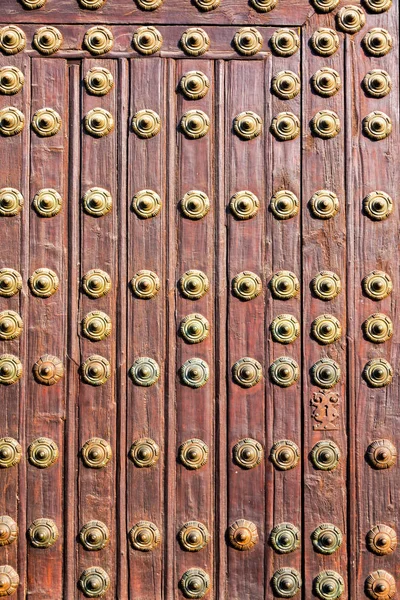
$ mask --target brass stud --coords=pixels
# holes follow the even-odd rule
[[[379,569],[369,574],[365,582],[365,592],[368,597],[374,600],[390,600],[396,595],[396,585],[395,578],[389,573],[383,569]]]
[[[256,54],[262,49],[263,43],[263,38],[260,32],[256,28],[250,27],[245,27],[237,31],[234,36],[233,43],[238,53],[245,56],[251,56]]]
[[[191,56],[199,56],[205,53],[209,49],[210,45],[210,39],[207,33],[203,29],[199,28],[190,28],[183,33],[180,41],[183,51],[187,54]]]
[[[341,80],[339,73],[335,70],[327,67],[323,67],[316,72],[313,76],[311,80],[312,86],[314,91],[319,95],[325,97],[330,97],[334,95],[338,92],[342,85]]]
[[[50,188],[46,188],[38,191],[35,195],[33,200],[32,205],[35,211],[40,217],[49,218],[56,216],[61,210],[62,206],[62,198],[60,194],[54,189]]]
[[[257,196],[248,190],[244,190],[236,193],[232,197],[230,201],[230,209],[232,213],[237,219],[242,220],[247,220],[253,218],[257,213],[259,209],[260,204]]]
[[[4,516],[0,516],[0,546],[5,546],[10,544],[17,540],[18,536],[18,527],[16,522],[10,517],[6,515],[2,515]],[[1,585],[0,588],[1,591]]]
[[[318,574],[313,583],[314,591],[315,595],[322,600],[333,600],[341,597],[344,591],[344,580],[340,574],[332,570],[324,570]]]
[[[363,372],[363,376],[369,386],[375,388],[385,387],[391,383],[393,378],[393,369],[389,362],[382,358],[377,358],[369,361],[365,366]]]
[[[12,217],[18,215],[21,211],[24,204],[24,199],[21,193],[17,189],[11,188],[2,188],[0,191],[0,216],[7,217]]]
[[[365,50],[368,54],[372,56],[379,57],[383,56],[387,54],[392,50],[393,44],[393,40],[391,34],[386,30],[382,28],[374,28],[367,32],[362,41]]]
[[[291,99],[297,96],[300,92],[300,79],[298,75],[292,71],[286,70],[278,73],[273,77],[271,85],[272,90],[274,94],[278,97],[282,99]]]
[[[337,23],[337,27],[342,31],[346,33],[353,34],[359,31],[365,25],[366,21],[365,13],[359,6],[353,5],[349,5],[341,8],[336,16]]]
[[[371,442],[366,451],[366,459],[372,468],[380,470],[390,468],[396,463],[397,457],[397,449],[391,441],[387,439],[378,439]]]
[[[210,209],[210,201],[208,197],[204,192],[197,190],[191,190],[184,195],[180,202],[180,208],[184,216],[188,218],[193,220],[197,220],[201,219],[207,215]]]
[[[380,13],[388,11],[391,8],[392,4],[392,0],[364,0],[364,4],[369,12],[374,13]]]
[[[206,113],[200,110],[189,110],[181,117],[180,124],[181,129],[186,136],[191,139],[198,139],[204,137],[208,133],[210,126],[210,119]]]
[[[104,54],[108,52],[112,49],[114,42],[114,37],[111,31],[107,28],[103,26],[94,26],[89,29],[85,34],[83,42],[84,47],[93,55],[100,55]]]
[[[299,201],[296,195],[292,192],[288,190],[278,190],[272,197],[270,203],[270,207],[271,211],[275,217],[280,220],[286,220],[292,218],[298,214],[299,210]]]
[[[92,341],[99,341],[108,337],[111,333],[112,327],[111,318],[105,313],[101,311],[91,311],[84,317],[81,324],[82,328],[82,334]]]
[[[32,122],[32,127],[38,136],[43,137],[50,137],[56,135],[60,130],[62,125],[62,121],[60,116],[57,111],[50,108],[44,108],[39,110],[33,115]]]
[[[311,374],[312,380],[314,385],[327,389],[332,387],[337,384],[341,377],[341,373],[340,366],[334,360],[327,358],[323,358],[315,362],[311,369]]]
[[[289,271],[279,271],[273,275],[270,281],[270,288],[272,293],[275,298],[283,300],[287,300],[292,298],[296,296],[300,289],[300,283],[296,275]]]
[[[333,192],[328,190],[319,190],[314,193],[310,200],[310,209],[312,214],[315,218],[324,219],[324,220],[329,219],[337,215],[340,207],[339,202],[337,195]]]
[[[142,387],[149,387],[153,385],[158,381],[160,374],[160,368],[158,364],[154,359],[147,357],[138,357],[135,361],[131,367],[129,372],[132,379],[135,384]]]
[[[98,298],[106,295],[111,289],[111,278],[106,272],[99,269],[92,269],[86,273],[83,277],[82,282],[82,286],[83,290],[89,297],[94,298]]]
[[[275,595],[281,598],[290,598],[296,595],[301,588],[302,584],[300,573],[295,569],[288,567],[283,567],[274,572],[271,583]]]
[[[114,79],[112,73],[107,69],[103,67],[92,67],[86,74],[84,81],[87,92],[93,95],[98,96],[103,96],[110,92],[114,85]]]
[[[289,357],[278,357],[270,366],[269,371],[272,382],[277,385],[284,388],[292,386],[298,381],[300,374],[300,370],[296,361]]]
[[[187,386],[195,389],[204,386],[207,382],[209,378],[209,367],[207,363],[203,360],[199,358],[193,358],[188,360],[181,366],[179,371],[181,383]]]
[[[2,268],[0,271],[0,297],[11,297],[18,293],[22,288],[22,277],[16,270],[8,268]]]
[[[29,9],[38,9],[44,6],[46,2],[46,0],[21,0],[22,5],[26,8]]]
[[[280,523],[272,529],[269,540],[271,545],[278,554],[287,554],[295,551],[300,545],[300,532],[298,528],[291,523]]]
[[[210,88],[210,82],[207,76],[203,72],[199,71],[189,71],[183,75],[180,81],[180,88],[183,94],[188,98],[192,100],[196,100],[205,97],[208,92]]]
[[[272,119],[271,126],[271,131],[277,140],[282,141],[289,141],[295,139],[299,136],[300,132],[300,121],[297,116],[290,112],[281,112]]]
[[[79,536],[80,541],[85,549],[91,551],[98,551],[106,547],[109,541],[110,535],[108,527],[103,522],[95,520],[91,520],[85,524],[80,531]]]
[[[46,268],[40,268],[35,270],[29,279],[29,284],[32,294],[38,297],[43,298],[47,298],[55,294],[59,286],[59,281],[58,277],[56,273],[50,269]]]
[[[215,10],[220,4],[220,0],[194,0],[195,5],[196,5],[199,10],[207,12],[213,10]]]
[[[342,330],[340,322],[336,317],[330,314],[324,314],[317,317],[313,322],[311,326],[311,333],[315,340],[322,344],[326,345],[331,344],[339,340],[342,334]]]
[[[161,535],[159,529],[154,523],[147,521],[139,521],[130,529],[129,535],[132,546],[134,549],[142,552],[147,552],[155,550],[161,542]]]
[[[59,536],[58,529],[55,522],[53,520],[45,518],[40,518],[33,521],[28,530],[28,534],[31,545],[37,548],[47,548],[53,545],[57,540]]]
[[[22,364],[18,357],[11,354],[0,354],[0,385],[11,385],[17,383],[21,377],[23,372]]]
[[[140,438],[133,442],[129,452],[129,456],[137,468],[149,468],[154,466],[158,461],[160,457],[160,449],[156,442],[149,438]]]
[[[289,314],[280,314],[271,322],[270,328],[273,340],[278,343],[287,344],[293,343],[300,335],[300,324],[298,320],[293,315]]]
[[[40,384],[50,386],[56,384],[64,375],[64,368],[61,360],[57,357],[47,354],[40,357],[35,363],[33,367],[33,374],[36,381]]]
[[[63,41],[63,37],[60,31],[55,27],[47,25],[38,29],[35,33],[33,39],[33,46],[43,55],[50,55],[55,53],[59,50],[61,46]]]
[[[314,277],[311,283],[311,287],[314,294],[319,298],[326,301],[334,299],[341,291],[341,284],[339,276],[333,272],[329,271],[321,271]]]
[[[197,568],[191,568],[183,574],[179,582],[179,586],[185,598],[196,598],[194,599],[203,598],[208,593],[211,587],[210,579],[208,575],[204,570]]]
[[[84,118],[84,126],[87,133],[96,138],[100,138],[105,136],[112,132],[114,128],[114,119],[110,112],[104,109],[100,108],[94,108],[87,113]]]
[[[205,525],[198,521],[189,521],[183,525],[178,534],[178,539],[182,549],[191,552],[197,552],[203,549],[210,541],[210,535]]]
[[[334,111],[326,110],[321,110],[316,113],[311,121],[311,129],[313,134],[317,137],[324,139],[330,139],[336,137],[341,130],[341,126],[339,117]]]
[[[202,271],[198,270],[190,270],[185,272],[182,276],[179,281],[179,287],[181,292],[184,297],[190,300],[197,300],[201,298],[208,292],[209,288],[209,281],[206,275]]]
[[[256,360],[252,358],[245,357],[235,362],[232,368],[233,381],[239,385],[244,388],[249,388],[253,387],[259,383],[262,377],[262,367],[260,363]]]
[[[161,128],[161,120],[159,115],[155,111],[148,109],[144,109],[135,113],[132,119],[132,128],[134,132],[138,137],[143,139],[147,139],[151,138],[155,136],[160,132]]]
[[[6,137],[17,135],[23,130],[25,122],[25,118],[22,112],[18,109],[14,107],[10,106],[11,107],[6,107],[0,110],[0,134]]]
[[[276,55],[281,56],[287,57],[292,55],[298,51],[300,46],[300,40],[298,35],[295,30],[289,29],[279,29],[274,32],[271,38],[271,46],[273,50]]]
[[[315,551],[321,554],[330,555],[337,551],[341,546],[343,539],[342,533],[339,528],[332,524],[328,523],[322,523],[312,532],[311,537],[312,543]]]
[[[56,463],[59,457],[59,451],[56,443],[51,439],[44,437],[39,437],[30,444],[28,448],[28,458],[30,463],[34,466],[41,469],[49,468],[51,466]]]
[[[110,578],[106,571],[100,567],[94,566],[83,571],[79,580],[79,586],[83,593],[87,597],[102,597],[106,593],[110,586]]]
[[[300,459],[300,451],[297,445],[293,442],[289,440],[281,440],[276,442],[271,449],[270,458],[276,468],[283,471],[290,470],[296,467]]]
[[[238,519],[232,523],[228,529],[228,538],[231,545],[234,548],[241,551],[247,551],[253,548],[258,542],[259,538],[256,525],[252,522],[244,519]]]
[[[386,71],[379,69],[373,69],[367,73],[364,77],[362,82],[364,90],[367,95],[371,97],[380,98],[384,97],[389,94],[392,88],[392,81],[390,75]]]
[[[0,596],[10,596],[14,594],[17,590],[19,585],[19,577],[17,573],[11,566],[7,565],[2,565],[0,568]]]
[[[144,299],[150,299],[157,295],[160,288],[160,281],[156,273],[148,270],[140,270],[135,274],[130,283],[134,294],[137,298]]]
[[[83,381],[94,386],[104,385],[111,376],[111,367],[109,361],[104,357],[97,355],[90,355],[81,365],[81,372]]]
[[[24,31],[18,27],[14,25],[9,25],[0,29],[0,48],[5,54],[10,55],[18,53],[25,48],[26,44],[26,37]]]
[[[233,127],[235,132],[241,139],[246,140],[251,140],[259,136],[262,132],[263,121],[261,117],[255,113],[251,111],[245,111],[235,116],[233,123]]]
[[[138,192],[134,195],[132,202],[132,209],[139,218],[144,219],[148,219],[157,216],[161,209],[162,205],[161,199],[159,195],[155,192],[149,189],[145,189]]]
[[[0,68],[0,94],[9,95],[14,95],[18,93],[22,88],[24,84],[25,78],[22,72],[17,67],[11,66],[7,66]]]
[[[81,7],[85,9],[94,10],[96,10],[100,8],[105,4],[106,0],[78,0]]]
[[[254,468],[262,462],[264,455],[263,447],[258,441],[250,438],[245,438],[238,441],[233,448],[233,459],[237,465],[246,470]]]
[[[13,438],[9,437],[0,438],[0,468],[9,468],[14,466],[20,463],[22,456],[22,450],[21,446],[18,441]]]
[[[102,438],[91,438],[84,443],[81,452],[82,460],[86,467],[99,469],[106,466],[112,458],[112,452],[110,444]]]
[[[371,299],[377,301],[382,300],[391,294],[393,289],[393,285],[392,281],[390,277],[387,273],[379,270],[374,270],[364,277],[362,281],[362,287],[365,294]]]
[[[369,530],[366,537],[366,544],[368,549],[373,553],[379,556],[388,555],[393,553],[397,546],[397,535],[394,529],[384,524],[378,524]]]
[[[196,438],[188,440],[181,444],[178,454],[179,455],[179,459],[182,465],[191,470],[197,470],[204,466],[208,462],[209,448],[205,442]]]
[[[323,13],[328,13],[335,9],[338,5],[339,4],[339,0],[312,0],[312,3],[316,11]]]
[[[194,344],[200,343],[208,337],[209,333],[209,323],[207,319],[200,314],[194,313],[188,315],[181,321],[179,330],[182,337],[187,343]]]
[[[146,11],[152,11],[157,9],[162,5],[164,0],[136,0],[136,2],[139,8]]]
[[[374,343],[384,343],[392,337],[393,333],[393,324],[390,318],[384,314],[380,313],[374,313],[365,320],[363,324],[363,330],[366,338],[370,341]]]
[[[315,444],[311,451],[310,456],[311,461],[314,467],[319,470],[330,471],[334,470],[337,466],[341,457],[339,448],[333,441],[327,440],[321,440]]]
[[[269,12],[275,8],[278,2],[278,0],[250,0],[250,2],[254,9],[259,12],[265,13]]]
[[[154,54],[160,50],[163,42],[163,38],[160,32],[155,27],[151,26],[143,26],[138,28],[135,32],[133,36],[133,45],[136,51],[144,55],[150,55]]]
[[[374,141],[381,140],[387,138],[391,134],[392,130],[392,123],[390,118],[384,113],[380,111],[373,111],[366,116],[363,120],[362,125],[364,135]]]
[[[327,28],[318,28],[313,34],[311,38],[311,45],[313,49],[318,55],[323,56],[330,56],[335,53],[338,49],[340,44],[339,38],[337,34],[334,30]]]
[[[262,284],[261,280],[259,276],[249,271],[243,271],[235,276],[232,281],[232,294],[241,300],[246,301],[251,300],[259,296],[262,291]]]

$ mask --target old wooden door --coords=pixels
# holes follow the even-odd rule
[[[399,345],[399,168],[398,1],[368,0],[351,5],[332,0],[0,0],[0,409],[0,595],[33,600],[72,600],[90,597],[125,600],[166,600],[207,597],[216,600],[268,600],[274,598],[393,599],[400,568],[396,537],[400,507],[396,446],[400,442]]]

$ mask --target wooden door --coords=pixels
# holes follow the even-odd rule
[[[272,598],[393,599],[400,570],[396,539],[400,506],[396,452],[400,432],[399,353],[398,145],[399,141],[398,8],[396,0],[368,0],[352,5],[333,0],[2,0],[0,16],[0,403],[0,595],[33,600],[68,600],[102,596],[109,600],[152,600],[207,597],[216,600],[268,600]]]

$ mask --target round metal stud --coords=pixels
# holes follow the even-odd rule
[[[154,272],[147,270],[140,270],[135,274],[130,283],[134,294],[137,298],[144,299],[150,299],[154,297],[158,292],[160,288],[160,281],[158,277]]]
[[[281,71],[274,76],[272,80],[271,87],[274,94],[278,97],[282,99],[291,99],[297,96],[300,92],[300,79],[298,75],[291,71]]]
[[[369,574],[365,582],[365,592],[368,597],[375,600],[390,600],[396,595],[396,585],[395,578],[389,573],[382,569],[380,569]]]
[[[338,198],[336,194],[328,190],[319,190],[314,193],[310,200],[310,209],[312,214],[315,218],[324,219],[329,219],[337,215],[340,207]]]
[[[106,0],[78,0],[79,3],[81,7],[87,9],[92,10],[96,10],[100,8],[105,4]]]
[[[313,322],[311,326],[311,332],[315,340],[324,345],[331,344],[337,341],[341,337],[342,333],[340,322],[335,316],[328,314],[323,314],[316,318]]]
[[[135,113],[132,119],[132,128],[135,133],[138,137],[143,139],[147,139],[151,138],[155,136],[160,132],[161,128],[161,120],[159,115],[155,111],[148,109],[144,109]]]
[[[333,441],[327,440],[321,440],[315,444],[310,453],[310,458],[313,465],[316,469],[326,471],[333,471],[337,466],[340,459],[340,451],[337,445]]]
[[[113,76],[109,70],[103,67],[92,67],[86,74],[84,81],[87,92],[93,95],[99,96],[103,96],[110,92],[114,85],[114,80]]]
[[[55,216],[61,211],[62,205],[62,198],[60,194],[54,189],[50,188],[46,188],[38,191],[35,195],[33,200],[32,205],[36,213],[40,216],[46,218],[50,218]]]
[[[106,295],[111,289],[111,278],[106,272],[99,269],[92,269],[86,273],[83,277],[82,282],[82,286],[83,290],[89,297],[94,298],[98,298]]]
[[[203,341],[208,337],[209,333],[209,323],[207,319],[200,314],[194,313],[186,316],[181,322],[179,331],[182,337],[187,343],[194,344],[199,343]]]
[[[196,270],[189,270],[183,274],[179,281],[179,287],[183,296],[188,299],[193,300],[197,300],[201,298],[208,292],[209,288],[209,282],[207,277],[202,271]]]
[[[199,439],[193,438],[182,443],[178,453],[180,462],[188,469],[192,470],[196,470],[204,466],[208,462],[209,449],[206,443]]]
[[[374,343],[384,343],[392,337],[393,333],[393,324],[390,318],[384,314],[380,313],[374,313],[365,320],[363,324],[363,330],[366,338],[370,341]]]
[[[336,16],[337,26],[340,30],[346,33],[353,34],[361,30],[361,28],[365,25],[366,21],[365,13],[359,6],[353,5],[349,5],[341,8]]]
[[[272,119],[271,126],[271,131],[277,140],[282,141],[289,141],[294,139],[298,137],[300,133],[300,122],[297,116],[290,112],[281,112]]]
[[[99,469],[106,466],[112,458],[112,452],[110,444],[102,438],[91,438],[84,443],[81,452],[83,462],[87,467]]]
[[[136,51],[143,55],[150,55],[154,54],[160,50],[163,42],[163,38],[161,34],[155,27],[151,26],[143,26],[138,28],[135,32],[133,36],[133,45]]]
[[[271,583],[275,595],[281,598],[290,598],[295,596],[299,591],[302,585],[300,573],[295,569],[288,567],[284,567],[277,570],[273,575]]]
[[[312,3],[316,11],[323,13],[328,13],[335,9],[338,5],[339,4],[339,0],[312,0]]]
[[[139,8],[143,10],[150,11],[156,10],[158,8],[162,5],[164,0],[136,0],[136,2]]]
[[[99,217],[103,216],[107,214],[111,211],[112,207],[112,197],[109,191],[103,188],[99,187],[93,187],[88,190],[84,195],[82,199],[83,207],[85,213],[90,215],[94,217]]]
[[[289,440],[281,440],[276,442],[271,449],[270,458],[274,465],[277,469],[283,471],[290,470],[296,467],[300,459],[300,451],[297,445],[293,442]]]
[[[0,568],[0,596],[10,596],[14,594],[17,590],[19,585],[19,577],[17,573],[11,566],[7,565],[2,565]]]
[[[242,139],[247,140],[251,140],[257,137],[261,134],[262,130],[263,121],[261,117],[255,113],[251,111],[246,111],[237,115],[234,119],[233,124],[234,130],[238,136]]]
[[[58,277],[55,272],[50,269],[46,268],[40,268],[35,270],[29,279],[29,284],[32,294],[38,297],[47,298],[53,295],[57,290],[59,286],[59,281]]]
[[[112,32],[107,28],[103,26],[94,26],[88,30],[85,34],[83,44],[86,49],[93,55],[100,55],[104,54],[108,52],[112,49],[114,42],[114,38]]]
[[[367,548],[373,553],[380,556],[392,554],[395,550],[397,546],[397,535],[394,529],[384,524],[378,524],[369,530],[366,537]]]
[[[0,517],[0,546],[5,546],[10,544],[17,540],[18,536],[18,528],[17,523],[10,517],[6,515]]]
[[[340,120],[338,116],[335,112],[328,110],[321,110],[316,113],[311,121],[311,129],[313,134],[317,137],[324,139],[330,139],[335,137],[341,131],[341,127]]]
[[[283,300],[287,300],[296,296],[300,289],[300,284],[298,279],[296,275],[289,271],[280,271],[273,275],[270,281],[270,288],[272,293],[275,298]]]
[[[25,78],[22,72],[17,67],[13,66],[7,66],[0,68],[0,94],[9,95],[14,95],[18,93],[22,88],[24,84]]]
[[[249,438],[245,438],[238,441],[233,448],[233,457],[236,464],[244,469],[251,469],[259,465],[263,459],[264,453],[262,445],[256,440]]]
[[[10,217],[18,215],[21,211],[24,204],[24,199],[21,193],[17,189],[11,188],[2,188],[0,191],[0,216],[5,217]]]
[[[275,217],[280,220],[286,220],[292,218],[298,214],[299,210],[299,201],[296,195],[292,192],[288,190],[280,190],[272,196],[270,203],[270,207],[271,211]]]
[[[111,374],[111,367],[109,361],[105,358],[101,356],[97,355],[92,355],[82,363],[81,368],[81,372],[83,381],[89,384],[94,386],[98,386],[104,384],[110,378]]]
[[[183,75],[180,81],[180,88],[184,95],[188,98],[194,100],[200,99],[206,96],[210,88],[210,82],[207,76],[203,72],[199,71],[190,71]]]
[[[249,271],[245,271],[238,274],[233,278],[232,283],[232,291],[234,295],[238,298],[242,300],[247,301],[251,300],[255,298],[261,293],[262,289],[262,284],[261,280],[259,276]]]
[[[241,551],[247,551],[253,548],[257,544],[259,539],[256,525],[252,522],[244,519],[238,519],[232,523],[228,529],[228,538],[231,545],[234,548]]]
[[[210,45],[210,39],[207,33],[203,29],[199,28],[190,28],[182,34],[180,42],[182,48],[185,53],[191,56],[199,56],[205,53],[209,49]]]
[[[193,358],[186,361],[181,367],[179,371],[180,373],[181,383],[189,387],[194,388],[199,388],[205,385],[209,378],[209,369],[208,365],[204,360],[197,358]]]
[[[315,595],[322,600],[335,600],[343,594],[344,590],[344,581],[341,575],[332,570],[326,570],[321,572],[320,572],[313,582]]]
[[[233,381],[242,387],[247,388],[255,386],[261,380],[262,376],[262,367],[260,363],[256,360],[251,358],[246,357],[239,360],[233,365],[232,370]]]
[[[362,287],[365,294],[370,298],[377,301],[382,300],[388,296],[392,292],[393,288],[393,284],[391,279],[389,275],[382,271],[375,270],[370,273],[363,278],[362,283]]]
[[[393,44],[393,40],[391,34],[386,30],[382,28],[374,28],[367,32],[362,41],[364,49],[368,54],[372,56],[379,57],[383,56],[387,54],[392,50]]]
[[[0,110],[0,134],[7,137],[17,135],[21,132],[24,127],[25,121],[25,117],[21,111],[14,107],[10,106],[11,107],[6,107]]]
[[[339,528],[332,524],[328,523],[322,523],[312,532],[311,537],[312,543],[315,551],[321,554],[328,555],[332,554],[338,550],[342,544],[343,538],[342,533]]]
[[[341,291],[341,284],[339,276],[333,272],[329,271],[321,271],[312,279],[311,286],[312,290],[317,297],[321,299],[326,301],[334,299]]]
[[[47,25],[38,29],[35,33],[33,39],[33,46],[43,55],[50,55],[55,53],[59,50],[61,46],[63,41],[63,37],[60,31],[55,27]]]
[[[270,41],[272,49],[276,55],[281,56],[287,57],[292,55],[298,51],[300,46],[300,40],[298,35],[295,30],[289,29],[277,29],[273,34]]]
[[[59,459],[59,452],[57,444],[51,439],[44,437],[40,437],[33,441],[28,448],[28,458],[30,463],[34,466],[41,469],[47,468],[53,465]]]
[[[92,520],[85,524],[80,531],[79,536],[80,541],[85,549],[91,551],[97,551],[101,550],[108,544],[110,535],[108,527],[104,523],[100,521]]]
[[[112,132],[114,128],[114,121],[113,117],[110,112],[104,109],[100,108],[94,108],[87,113],[84,118],[84,124],[86,132],[92,136],[96,138],[100,138],[105,136]]]
[[[293,315],[287,314],[281,314],[276,317],[271,323],[270,328],[273,340],[279,343],[285,344],[289,344],[294,342],[298,338],[300,334],[300,326],[299,322]]]
[[[22,277],[16,270],[8,268],[2,268],[0,271],[0,297],[11,297],[18,293],[22,288]]]
[[[182,117],[180,123],[181,129],[188,138],[193,139],[198,139],[204,137],[208,133],[210,126],[210,118],[203,111],[199,110],[190,110],[185,113]]]
[[[21,378],[23,371],[22,364],[18,357],[11,354],[0,354],[0,384],[5,385],[11,385],[16,383]]]
[[[337,34],[334,30],[327,28],[318,28],[313,34],[311,40],[311,45],[313,49],[318,55],[323,56],[330,56],[335,53],[338,49],[340,44],[339,38]]]
[[[29,9],[38,9],[44,6],[47,0],[21,0],[22,5],[26,8]]]
[[[21,461],[22,455],[22,449],[18,441],[13,438],[9,437],[0,438],[0,468],[8,468],[12,467],[16,465]]]
[[[104,339],[110,335],[112,329],[111,318],[105,313],[101,311],[91,311],[84,317],[81,324],[82,326],[82,334],[86,337],[92,341],[99,341]]]
[[[62,125],[62,121],[60,116],[54,109],[48,108],[44,108],[39,110],[33,115],[32,122],[32,127],[38,136],[43,137],[50,137],[56,135],[60,130]]]
[[[272,382],[277,385],[281,387],[289,387],[295,384],[299,378],[300,374],[300,370],[298,365],[296,361],[289,357],[278,357],[270,366],[269,371]]]
[[[314,385],[324,388],[330,388],[337,384],[341,377],[341,373],[340,366],[334,360],[327,358],[322,358],[313,365],[311,369],[311,374],[312,380]]]
[[[14,25],[9,25],[0,29],[0,48],[5,54],[10,55],[18,53],[25,48],[26,44],[26,37],[24,31],[18,27]]]
[[[140,521],[133,526],[129,533],[131,543],[134,549],[143,552],[147,552],[155,550],[159,545],[161,541],[161,535],[158,528],[154,523],[147,521]]]
[[[181,546],[184,550],[191,552],[197,552],[203,549],[210,541],[210,535],[205,525],[198,521],[189,521],[183,525],[178,534],[178,539]]]
[[[197,568],[191,568],[183,574],[179,582],[179,586],[185,598],[203,598],[209,591],[211,587],[210,579],[208,575],[204,570]]]
[[[364,0],[364,4],[368,11],[372,13],[380,13],[388,11],[391,8],[392,4],[392,0]]]
[[[334,95],[338,92],[341,87],[341,79],[339,73],[333,69],[325,67],[318,70],[313,76],[311,80],[313,89],[318,95],[325,97],[330,97]]]
[[[193,220],[197,220],[201,219],[209,213],[210,207],[210,202],[208,197],[205,193],[198,190],[191,190],[184,195],[180,202],[180,208],[184,216],[188,218]]]
[[[129,452],[129,456],[137,468],[149,468],[154,466],[158,462],[160,455],[160,449],[156,442],[149,438],[141,438],[134,441]]]
[[[57,526],[53,520],[45,518],[41,518],[33,521],[28,530],[28,534],[31,545],[37,548],[47,548],[53,545],[57,540],[59,536]]]
[[[397,457],[397,449],[389,439],[379,439],[372,442],[368,447],[366,453],[366,459],[373,468],[380,470],[390,468],[396,463]]]
[[[23,328],[23,322],[19,314],[14,311],[8,310],[0,312],[0,340],[12,340],[17,338],[21,335]]]
[[[110,586],[110,578],[106,571],[100,567],[90,567],[81,574],[79,581],[79,585],[83,593],[87,597],[102,597],[106,593]]]
[[[194,2],[198,9],[202,11],[208,11],[215,10],[220,4],[220,0],[194,0]]]
[[[136,193],[132,201],[132,209],[138,217],[142,219],[146,219],[151,218],[157,216],[161,209],[162,205],[161,199],[159,195],[155,192],[151,190],[147,189],[146,190],[142,190]]]
[[[149,387],[153,385],[158,381],[160,374],[160,368],[157,362],[151,358],[147,357],[141,357],[137,358],[131,367],[129,372],[132,379],[135,384],[142,387]]]
[[[33,374],[36,381],[41,384],[49,386],[57,383],[64,375],[64,368],[62,362],[59,358],[52,355],[44,355],[35,362],[33,369]]]
[[[291,523],[282,523],[275,526],[272,530],[270,536],[270,543],[274,550],[280,554],[287,554],[295,551],[300,545],[300,532],[298,528]]]
[[[367,95],[371,97],[380,98],[384,97],[389,94],[392,88],[392,81],[390,75],[386,71],[379,69],[373,69],[364,76],[362,84],[365,91]]]
[[[265,13],[269,12],[275,8],[278,2],[278,0],[250,0],[250,4],[259,12]]]
[[[390,118],[384,113],[380,111],[373,111],[366,116],[363,120],[362,125],[364,135],[374,141],[380,140],[384,139],[390,135],[392,131],[392,123]]]
[[[363,376],[369,386],[375,388],[385,387],[391,383],[393,378],[393,369],[389,362],[382,358],[377,358],[369,361],[365,366],[363,372]]]
[[[233,43],[238,53],[245,56],[251,56],[256,54],[262,49],[263,43],[263,38],[259,31],[255,28],[251,27],[245,27],[237,31],[233,39]]]
[[[393,210],[393,201],[391,197],[386,193],[382,191],[374,191],[369,194],[364,198],[363,203],[363,208],[365,212],[368,217],[375,221],[380,221],[385,219],[389,217]]]

